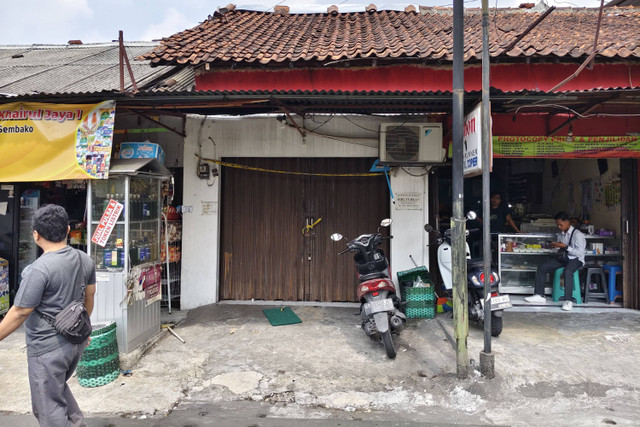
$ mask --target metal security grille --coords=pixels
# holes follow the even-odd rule
[[[175,220],[168,220],[165,214],[163,214],[162,241],[161,259],[163,267],[162,276],[162,305],[168,307],[169,313],[171,313],[172,308],[179,308],[179,303],[181,291],[181,263],[182,223],[181,219]]]
[[[389,193],[384,176],[362,176],[363,171],[367,173],[375,159],[350,158],[228,158],[225,162],[241,164],[248,168],[225,167],[222,172],[222,210],[220,274],[221,300],[265,300],[347,302],[358,300],[355,290],[356,275],[352,256],[337,254],[344,246],[335,243],[328,237],[335,231],[349,237],[376,231],[381,220],[389,215]],[[263,172],[264,169],[305,173],[299,175]]]

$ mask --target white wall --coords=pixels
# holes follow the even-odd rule
[[[606,206],[604,195],[600,192],[609,184],[620,184],[620,159],[607,159],[608,171],[600,176],[597,159],[557,159],[558,174],[555,178],[551,176],[551,160],[547,160],[545,165],[544,184],[545,193],[543,202],[551,216],[560,211],[567,211],[571,216],[583,217],[583,183],[589,185],[592,191],[590,205],[590,220],[597,230],[602,228],[615,231],[616,236],[620,236],[621,228],[621,209],[619,203],[612,206]]]
[[[351,116],[347,119],[341,116],[315,116],[305,119],[304,126],[308,129],[318,129],[303,137],[294,127],[285,125],[275,117],[235,118],[188,116],[184,149],[184,187],[183,240],[181,309],[190,309],[218,301],[220,227],[220,176],[207,182],[196,177],[197,154],[200,149],[203,157],[218,159],[225,157],[378,157],[378,127],[383,118],[363,116]],[[427,222],[427,176],[414,177],[400,170],[391,179],[393,193],[418,193],[422,195],[421,208],[416,210],[402,210],[392,205],[391,214],[393,221],[391,232],[393,236],[391,254],[391,263],[394,272],[414,268],[413,264],[409,258],[410,253],[419,265],[426,264],[428,259],[425,246],[426,236],[422,226]],[[424,168],[409,168],[412,174],[425,173]],[[213,209],[203,213],[203,202],[209,202]]]
[[[428,221],[428,175],[423,168],[407,168],[394,170],[391,181],[393,194],[396,198],[396,203],[391,203],[392,233],[394,237],[391,242],[391,250],[392,258],[391,263],[394,274],[400,271],[416,268],[411,258],[420,266],[424,265],[429,267],[429,259],[427,249],[428,237],[423,227]],[[421,209],[404,209],[400,198],[404,195],[414,195],[419,194]]]

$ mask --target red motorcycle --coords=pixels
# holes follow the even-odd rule
[[[388,357],[392,359],[396,357],[396,351],[391,334],[400,332],[406,324],[406,315],[399,309],[401,302],[396,293],[396,287],[392,280],[388,261],[383,251],[378,247],[384,239],[391,239],[392,236],[383,237],[378,231],[374,234],[364,234],[346,244],[347,248],[339,253],[341,255],[348,252],[353,252],[358,275],[357,295],[361,304],[360,311],[362,323],[362,328],[370,338],[382,341]],[[336,233],[330,237],[335,241],[343,240],[342,234]],[[381,222],[381,227],[388,227],[391,223],[391,219],[386,219]]]

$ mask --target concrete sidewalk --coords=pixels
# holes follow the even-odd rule
[[[455,354],[442,327],[452,331],[452,317],[440,315],[434,320],[411,320],[406,330],[396,339],[397,359],[387,360],[382,344],[370,341],[359,327],[357,307],[291,306],[304,323],[272,327],[262,312],[263,306],[217,304],[190,311],[185,320],[174,329],[187,343],[167,334],[137,362],[130,377],[121,376],[108,385],[91,389],[80,387],[74,377],[69,383],[87,417],[123,417],[122,426],[134,422],[169,426],[177,414],[208,405],[219,408],[253,405],[259,408],[262,425],[277,425],[277,419],[291,426],[291,420],[394,420],[400,422],[530,425],[638,425],[640,409],[640,312],[621,309],[592,312],[586,309],[565,313],[555,308],[546,311],[517,309],[505,313],[503,334],[493,341],[496,378],[488,381],[474,368],[466,380],[456,379]],[[0,344],[0,381],[4,391],[0,404],[0,413],[14,415],[31,413],[23,333],[16,333]],[[483,329],[471,323],[468,344],[473,367],[483,347]],[[202,418],[201,425],[214,425]]]

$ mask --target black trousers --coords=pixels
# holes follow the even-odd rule
[[[565,262],[558,258],[553,258],[539,265],[537,269],[534,294],[544,296],[544,291],[547,273],[554,273],[559,268],[564,267],[563,275],[565,287],[565,293],[564,297],[565,301],[572,301],[577,302],[572,298],[574,285],[573,275],[575,271],[582,267],[583,263],[578,259],[570,259]]]

